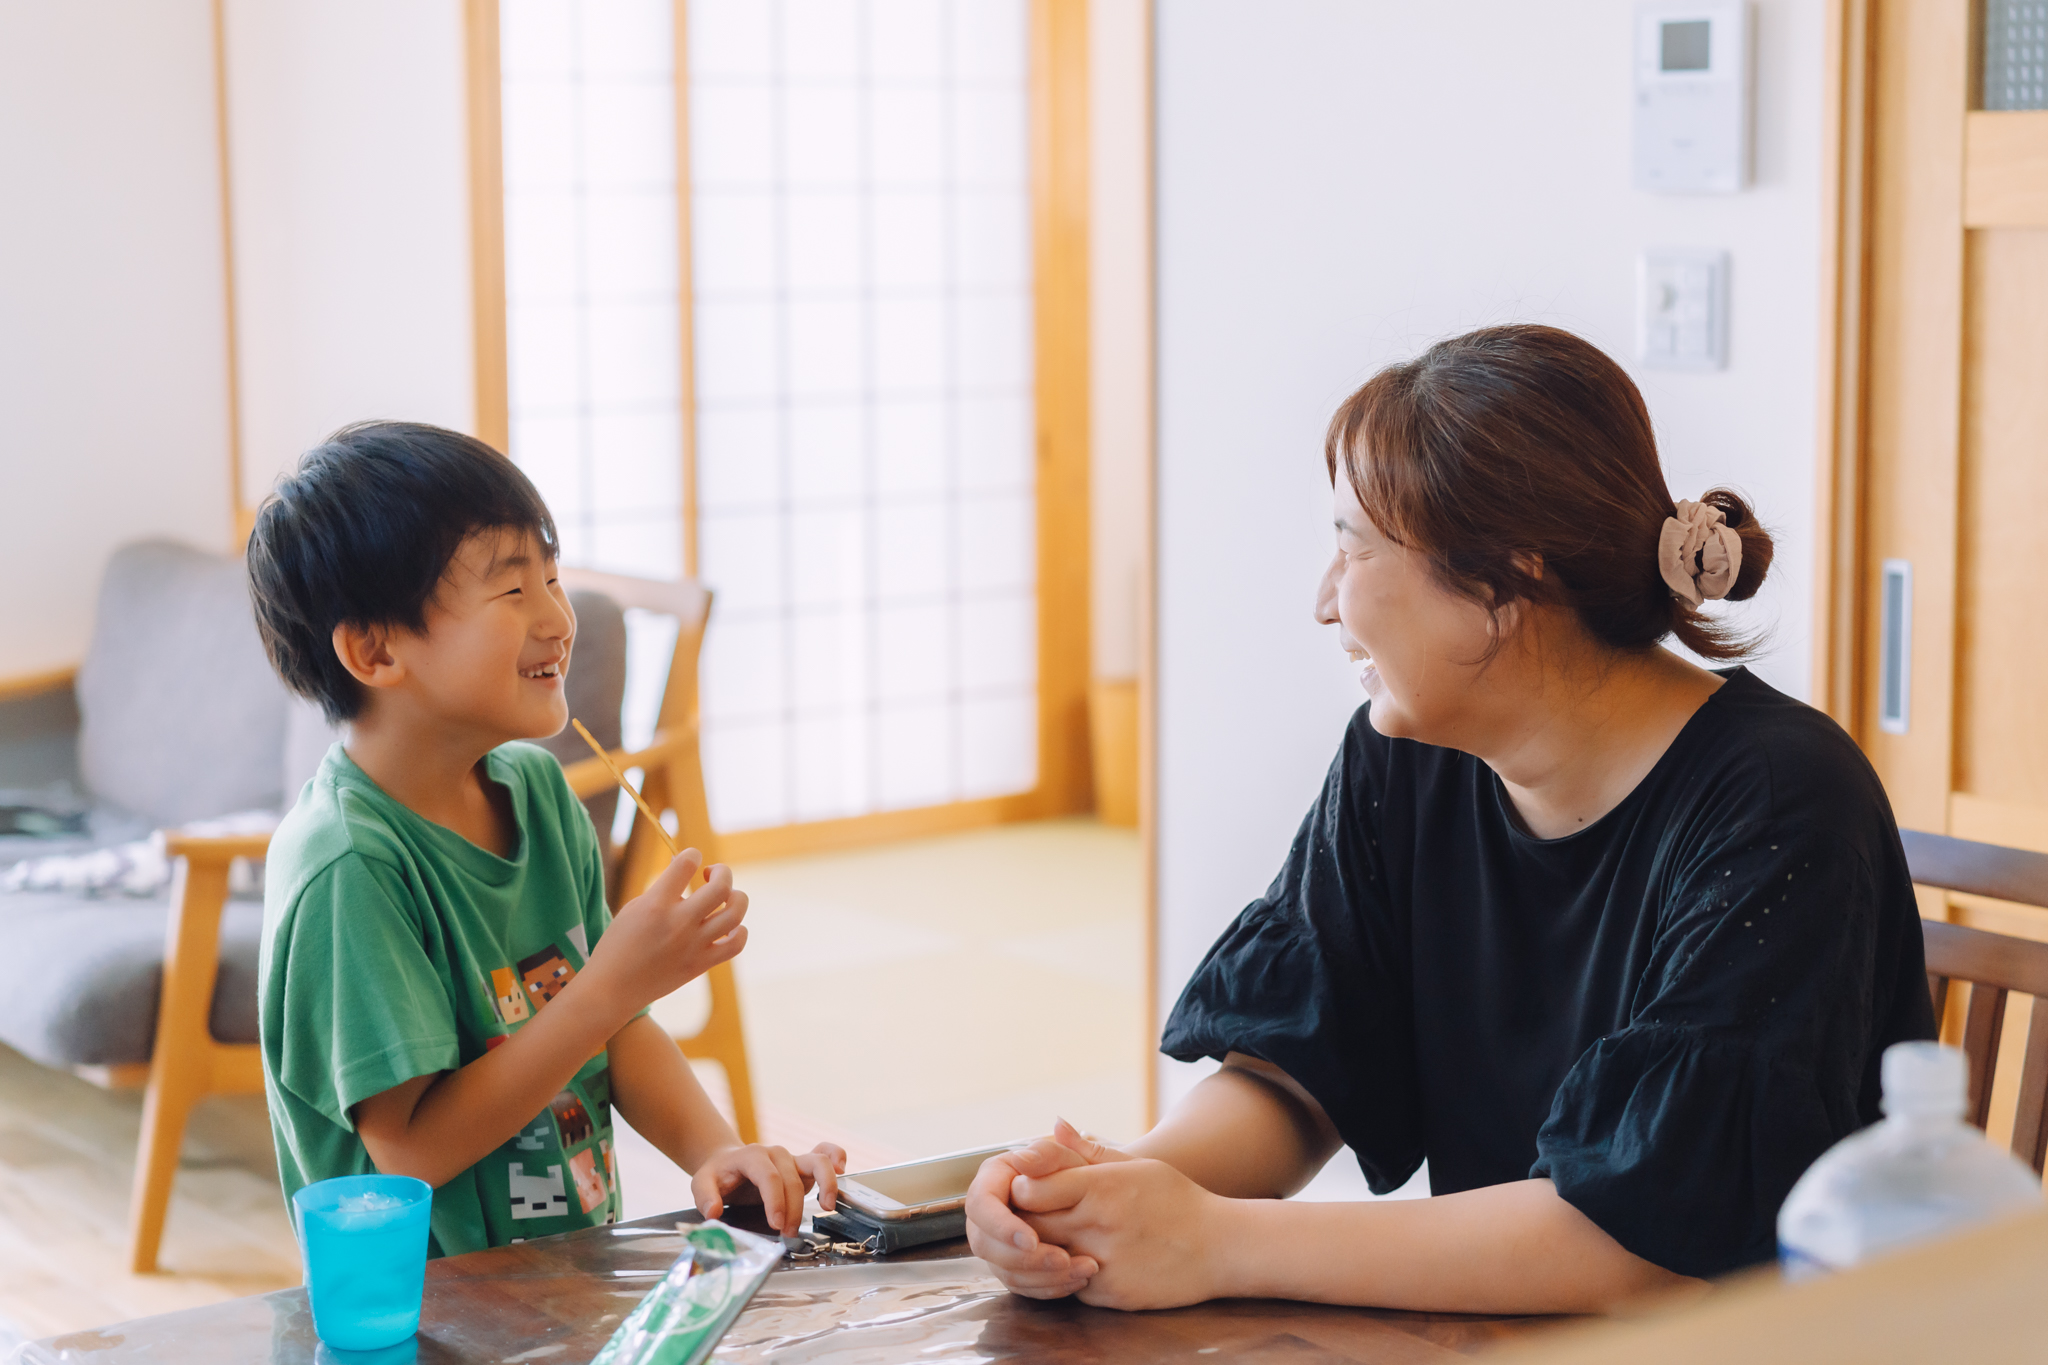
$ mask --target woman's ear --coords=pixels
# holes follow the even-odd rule
[[[391,653],[388,628],[380,625],[365,627],[344,622],[336,625],[331,637],[335,653],[345,669],[360,683],[369,687],[390,687],[405,677],[404,665]]]

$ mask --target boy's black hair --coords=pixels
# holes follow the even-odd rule
[[[426,607],[462,542],[476,532],[497,529],[532,533],[549,556],[558,553],[557,528],[535,487],[512,461],[474,437],[422,423],[375,421],[346,426],[302,456],[295,470],[282,478],[258,511],[247,553],[253,607],[267,653],[288,688],[318,703],[331,723],[352,719],[363,708],[363,689],[338,659],[331,639],[337,625],[388,625],[423,632]]]

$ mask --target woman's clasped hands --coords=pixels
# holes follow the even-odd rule
[[[1211,1193],[1163,1161],[1138,1158],[1084,1136],[1062,1118],[1051,1136],[985,1161],[970,1188],[966,1208],[970,1247],[1014,1294],[1037,1298],[1077,1297],[1090,1305],[1128,1309],[1172,1308],[1227,1294],[1222,1269],[1232,1202]]]

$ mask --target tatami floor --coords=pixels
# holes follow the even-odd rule
[[[752,901],[750,945],[737,966],[765,1138],[796,1148],[827,1138],[846,1146],[857,1166],[1042,1133],[1056,1114],[1106,1136],[1132,1135],[1142,1127],[1142,1077],[1148,1051],[1142,1023],[1142,925],[1139,845],[1135,834],[1076,819],[1009,826],[853,853],[789,859],[737,869]],[[188,1139],[164,1241],[162,1275],[139,1277],[126,1273],[126,1219],[141,1096],[106,1092],[72,1076],[43,1069],[0,1046],[0,1341],[75,1330],[298,1283],[298,1262],[277,1182],[261,1098],[215,1099],[201,1108]],[[689,1205],[688,1179],[645,1144],[621,1134],[622,1180],[629,1217]],[[688,992],[656,1006],[663,1023],[684,1032],[704,1006]],[[714,1068],[706,1086],[723,1091]]]

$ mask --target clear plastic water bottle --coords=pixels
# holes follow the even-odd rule
[[[1893,1249],[2042,1207],[2042,1178],[1963,1120],[1967,1083],[1963,1052],[1929,1042],[1906,1042],[1889,1047],[1882,1058],[1883,1120],[1837,1143],[1805,1172],[1783,1204],[1777,1223],[1781,1265],[1787,1279],[1802,1280],[1846,1268]]]

